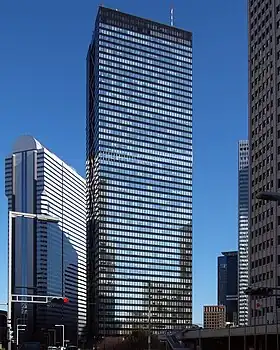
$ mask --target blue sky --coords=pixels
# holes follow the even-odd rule
[[[193,114],[194,128],[194,234],[194,304],[193,321],[200,323],[202,319],[202,304],[216,303],[216,257],[221,251],[235,249],[237,245],[237,141],[247,137],[247,27],[246,0],[202,0],[174,0],[175,25],[193,32],[194,60],[193,64],[194,74],[193,84],[194,110]],[[83,174],[85,161],[85,59],[99,2],[92,0],[3,0],[0,4],[0,187],[0,267],[0,281],[0,303],[6,300],[7,232],[7,204],[4,192],[4,157],[9,154],[14,140],[21,134],[32,134],[44,145]],[[165,23],[170,23],[170,1],[162,0],[104,0],[102,5]]]

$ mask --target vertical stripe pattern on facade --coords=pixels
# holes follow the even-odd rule
[[[9,210],[52,215],[59,219],[59,223],[54,223],[18,218],[15,221],[13,238],[14,242],[13,269],[14,273],[13,286],[14,292],[18,294],[32,294],[58,296],[67,296],[70,300],[68,304],[62,305],[30,305],[19,304],[14,307],[13,314],[13,319],[24,318],[28,326],[26,331],[35,331],[44,328],[52,328],[56,324],[65,324],[65,335],[73,344],[77,344],[77,340],[81,337],[86,325],[86,230],[85,181],[79,174],[55,155],[39,144],[36,140],[29,136],[22,136],[15,144],[13,155],[6,158],[6,192]]]
[[[249,195],[249,145],[247,140],[243,140],[238,142],[238,307],[239,325],[246,325],[248,322],[248,296],[244,293],[249,284],[248,272],[249,266],[248,246],[249,242],[248,239],[249,229],[248,225]]]

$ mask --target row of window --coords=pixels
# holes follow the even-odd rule
[[[178,40],[181,35],[175,27],[171,32],[170,28],[164,28],[160,25],[151,22],[148,24],[146,23],[148,31],[150,35],[143,34],[143,31],[137,33],[137,27],[133,27],[134,30],[129,30],[124,27],[108,25],[104,23],[100,23],[100,28],[103,28],[120,33],[131,35],[133,37],[141,38],[161,43],[166,43],[167,45],[171,45],[175,47],[177,46],[184,49],[192,44],[190,40],[180,39],[180,42],[184,45],[178,44]],[[139,23],[140,28],[143,23]],[[137,19],[136,21],[141,21],[141,19]],[[160,39],[167,39],[167,41]],[[173,44],[175,39],[175,45]]]
[[[270,29],[269,31],[269,26],[267,26],[266,30],[257,31],[259,30],[257,28],[253,34],[253,39],[255,39],[251,41],[251,53],[252,55],[257,48],[263,52],[265,48],[267,48],[270,42],[269,37]],[[270,18],[271,20],[271,11],[269,11],[269,12],[264,18],[265,23],[269,24],[271,23]]]
[[[160,50],[148,50],[144,47],[141,48],[141,50],[131,47],[131,45],[118,45],[105,42],[103,45],[99,45],[99,52],[117,56],[122,56],[134,59],[133,55],[137,55],[141,57],[145,56],[146,58],[156,62],[165,64],[166,63],[178,65],[190,68],[192,67],[192,59],[191,55],[187,56],[183,56],[173,55],[172,56],[163,54]]]
[[[144,134],[146,133],[142,132],[146,130],[138,130],[135,128],[128,126],[122,129],[116,129],[112,128],[112,124],[104,122],[99,124],[99,136],[102,135],[101,139],[102,138],[110,139],[116,141],[122,140],[122,142],[126,143],[130,143],[137,144],[139,140],[146,143],[146,147],[149,146],[152,148],[163,150],[173,146],[182,152],[187,148],[192,149],[192,134],[188,137],[173,136],[165,135],[164,130],[162,134],[158,133],[154,133],[154,135]]]
[[[158,180],[163,181],[180,183],[184,183],[186,179],[192,180],[192,174],[191,163],[187,164],[183,169],[186,173],[178,173],[171,171],[166,171],[158,169],[146,169],[142,166],[138,167],[132,167],[128,164],[112,161],[105,160],[103,161],[99,160],[100,169],[105,176],[111,178],[116,178],[116,174],[120,174],[128,176],[135,176],[135,182],[146,183],[145,178]],[[164,183],[159,183],[160,186],[165,186],[168,184]],[[132,179],[128,178],[126,179],[130,181]],[[244,188],[248,188],[245,185]]]
[[[140,276],[142,274],[146,275],[147,270],[152,270],[155,276],[159,273],[166,281],[166,277],[169,275],[170,271],[174,272],[174,277],[179,277],[184,272],[188,272],[192,275],[192,267],[186,267],[179,265],[181,264],[173,265],[168,264],[163,265],[164,261],[162,264],[151,263],[153,262],[147,263],[141,262],[143,258],[138,258],[138,261],[132,262],[131,261],[132,258],[127,257],[127,259],[119,260],[115,263],[111,265],[106,267],[100,266],[99,270],[101,274],[100,276],[102,277],[102,273],[106,274],[103,276],[107,276],[111,274],[113,268],[115,274],[121,274],[126,273],[132,276],[136,274]]]
[[[167,88],[158,85],[146,83],[146,85],[142,84],[136,84],[135,81],[133,83],[127,82],[122,82],[118,80],[110,80],[102,78],[101,79],[98,87],[101,94],[103,89],[107,89],[106,90],[118,92],[118,91],[123,92],[123,88],[130,91],[136,91],[139,93],[147,93],[154,96],[158,96],[181,101],[188,101],[192,96],[192,92],[190,88],[189,91],[182,91],[178,89],[172,88]]]
[[[266,219],[265,218],[265,217],[267,218],[273,215],[274,209],[273,211],[273,207],[271,207],[271,208],[267,210],[267,211],[257,215],[256,217],[251,218],[251,223],[252,225],[257,223],[258,221],[261,222]],[[255,209],[256,210],[257,210],[257,206]],[[254,211],[254,207],[253,210]]]
[[[157,223],[159,224],[163,223],[162,226],[157,227],[168,227],[173,227],[173,225],[184,225],[187,220],[191,219],[191,215],[184,214],[184,219],[181,214],[176,217],[170,218],[159,217],[150,215],[149,216],[145,215],[141,215],[129,213],[125,213],[125,218],[124,213],[114,212],[102,211],[102,217],[100,213],[99,220],[104,222],[104,227],[106,227],[106,223],[126,223],[130,224],[130,219],[137,225],[150,226],[153,222],[153,225]]]
[[[179,261],[191,261],[191,250],[181,249],[177,249],[176,253],[163,252],[164,250],[159,247],[146,246],[142,247],[138,245],[134,244],[125,244],[127,243],[120,244],[116,243],[112,243],[111,248],[100,248],[99,250],[100,254],[99,259],[100,265],[108,265],[104,262],[113,260],[114,261],[125,259],[129,256],[130,257],[143,257],[143,262],[161,262],[168,265],[171,264],[178,264]],[[104,236],[99,235],[100,240],[104,240]]]
[[[268,223],[262,227],[261,227],[254,231],[255,233],[253,234],[252,232],[253,236],[257,237],[257,235],[261,236],[260,235],[273,230],[273,222],[269,222],[271,223]],[[254,250],[257,251],[257,249]]]
[[[258,251],[261,251],[270,247],[273,247],[273,238],[270,239],[264,242],[258,244],[252,247],[251,246],[252,255],[255,251],[256,254]],[[268,228],[271,227],[273,228],[273,222],[269,223],[271,224],[267,224]]]
[[[115,84],[115,85],[119,84],[119,81],[132,84],[143,86],[147,86],[147,87],[175,93],[181,95],[192,91],[192,84],[190,79],[183,83],[182,81],[176,82],[169,80],[169,77],[162,77],[159,79],[146,75],[142,75],[134,73],[132,74],[129,72],[120,71],[112,68],[113,73],[108,73],[110,72],[100,70],[99,73],[100,81],[102,81],[102,77],[107,78],[111,80],[111,84]]]
[[[174,113],[166,112],[165,117],[160,113],[148,113],[140,110],[108,105],[108,109],[100,108],[98,117],[100,121],[107,121],[111,123],[122,123],[126,125],[131,123],[136,126],[142,128],[146,124],[151,129],[157,131],[162,131],[163,128],[167,133],[170,128],[170,133],[181,132],[192,132],[192,117],[190,113],[186,113],[185,115],[178,115]],[[104,105],[102,102],[102,107]]]
[[[160,161],[164,161],[175,165],[175,164],[179,165],[186,166],[185,162],[190,160],[189,159],[192,155],[192,151],[185,151],[183,155],[183,153],[178,153],[178,150],[170,147],[166,147],[165,151],[155,150],[157,149],[146,148],[146,143],[131,144],[129,143],[119,142],[122,140],[118,140],[118,142],[114,142],[111,140],[107,141],[105,137],[100,139],[100,145],[99,147],[100,151],[105,151],[118,149],[118,151],[123,151],[134,152],[144,157],[148,157],[153,160],[156,156],[164,158]],[[176,187],[171,184],[170,187]]]
[[[135,32],[130,32],[130,34],[123,32],[123,34],[119,34],[116,30],[121,31],[125,29],[115,27],[111,27],[109,32],[109,30],[100,29],[99,34],[99,39],[103,40],[110,39],[115,42],[118,41],[130,43],[131,45],[140,46],[140,48],[143,46],[151,47],[152,48],[165,50],[179,55],[180,54],[184,56],[192,52],[191,46],[177,44],[173,42],[165,41],[161,39],[158,39],[152,36],[146,36],[146,38],[140,38],[136,36],[138,34]]]
[[[273,81],[273,75],[270,75],[264,82],[263,80],[261,81],[262,76],[260,75],[254,79],[252,83],[252,86],[256,87],[259,86],[264,86],[262,85],[268,86],[270,87]],[[252,106],[252,112],[257,112],[263,115],[263,116],[268,114],[270,109],[269,106],[264,106],[264,108],[260,111],[258,111],[258,108],[256,104],[253,108]]]
[[[123,148],[118,147],[118,153],[124,155],[130,156],[137,159],[142,162],[144,159],[150,162],[158,163],[158,164],[174,166],[182,166],[187,168],[185,169],[188,169],[190,164],[192,164],[192,155],[188,156],[184,156],[180,155],[179,156],[180,159],[176,159],[171,155],[173,154],[166,153],[162,153],[159,158],[157,155],[149,154],[147,152],[143,152],[139,153],[139,149],[135,149],[131,150],[128,152],[126,148],[122,147]],[[99,148],[100,154],[108,153],[112,153],[115,152],[117,148],[111,146],[103,147],[101,144]],[[96,165],[99,166],[98,162]]]
[[[252,269],[255,268],[263,266],[272,262],[273,262],[273,255],[269,255],[269,256],[264,257],[251,262],[251,267]],[[280,263],[280,256],[278,256],[278,263]]]
[[[188,78],[190,81],[192,78],[192,70],[186,69],[184,73],[182,72],[174,71],[166,69],[166,70],[162,69],[150,64],[150,65],[140,63],[135,61],[131,61],[123,59],[119,59],[109,60],[109,58],[102,58],[102,57],[98,60],[99,68],[105,70],[110,71],[112,67],[118,69],[120,74],[124,70],[134,73],[134,72],[139,73],[142,75],[146,75],[155,77],[159,78],[163,78],[165,77],[169,80],[176,82],[176,79],[180,79],[181,82],[188,82],[184,79]]]
[[[186,210],[183,208],[191,208],[191,197],[186,199],[188,201],[171,201],[161,200],[154,198],[151,201],[150,198],[146,198],[146,201],[143,201],[143,198],[139,197],[138,199],[131,196],[131,198],[125,198],[125,196],[123,196],[124,200],[119,199],[114,199],[109,197],[105,197],[103,200],[101,199],[98,201],[100,205],[101,204],[105,202],[110,202],[108,203],[120,206],[128,206],[133,207],[146,208],[160,210],[172,211],[175,210]]]
[[[191,243],[182,243],[180,239],[179,242],[174,242],[172,247],[168,246],[165,247],[162,241],[157,241],[154,237],[151,240],[151,235],[147,235],[146,239],[140,239],[136,231],[133,236],[130,236],[128,231],[126,233],[119,231],[110,231],[109,233],[99,230],[99,235],[100,239],[99,246],[99,250],[102,254],[104,250],[107,253],[115,253],[117,246],[119,254],[119,249],[129,249],[137,251],[137,250],[149,252],[154,252],[155,254],[163,252],[165,253],[167,257],[180,256],[183,254],[187,254],[191,255],[192,251],[191,247]],[[127,237],[127,240],[117,240],[120,234]],[[106,239],[102,238],[106,233]],[[112,237],[113,233],[116,236]],[[108,239],[108,234],[111,239]]]
[[[132,171],[127,171],[124,173],[114,173],[104,172],[103,178],[108,184],[113,185],[116,179],[121,180],[118,182],[123,181],[128,186],[132,188],[139,188],[146,189],[146,185],[153,191],[153,186],[157,186],[154,190],[159,187],[167,187],[171,189],[180,189],[187,190],[187,186],[186,188],[185,185],[192,185],[192,175],[189,171],[187,178],[179,178],[177,177],[166,179],[161,175],[151,174],[148,176],[142,177],[144,176],[138,176]],[[254,195],[255,197],[255,192]]]
[[[252,143],[252,150],[254,150],[257,146],[266,141],[271,136],[271,132],[269,128],[269,124],[272,123],[273,119],[272,114],[271,117],[269,117],[257,126],[252,130],[252,137],[254,141]]]
[[[149,59],[143,50],[139,51],[136,51],[136,54],[132,54],[121,52],[111,50],[110,48],[106,50],[110,52],[100,52],[98,57],[101,59],[118,62],[133,66],[144,68],[164,74],[172,74],[172,73],[176,75],[181,76],[180,74],[191,74],[192,70],[192,66],[189,62],[184,64],[180,61],[175,61],[175,63],[173,59],[173,64],[169,64],[168,62],[163,62],[157,59]]]
[[[273,279],[273,270],[267,272],[266,273],[262,273],[255,276],[252,276],[251,278],[251,282],[252,284],[268,280],[269,279]]]
[[[260,10],[262,5],[264,5],[263,9],[268,9],[268,5],[270,5],[272,4],[272,0],[267,0],[269,1],[265,2],[261,0],[250,0],[250,6],[251,10],[250,14],[252,18],[255,13],[259,13]]]
[[[166,245],[166,252],[173,251],[177,251],[181,245],[189,246],[192,242],[191,236],[192,232],[185,229],[180,228],[174,229],[161,229],[152,227],[148,229],[145,227],[130,225],[113,224],[109,225],[108,223],[107,229],[99,228],[98,234],[102,235],[106,235],[106,240],[100,242],[100,249],[105,248],[109,246],[114,242],[120,242],[136,244],[143,244],[143,249],[147,249],[146,245],[150,246],[158,247],[154,250],[160,249]],[[133,234],[131,237],[128,232],[132,232]]]
[[[123,64],[117,64],[107,65],[110,61],[104,61],[105,66],[99,65],[99,75],[103,71],[104,73],[117,74],[131,77],[132,78],[146,80],[151,82],[160,80],[165,81],[176,84],[184,86],[189,86],[192,81],[192,75],[185,75],[180,78],[173,74],[171,75],[163,75],[156,72],[150,72],[146,70],[140,69],[135,69],[135,67],[128,67]],[[180,86],[177,87],[180,88]]]
[[[264,146],[258,154],[258,157],[256,158],[260,158],[261,155],[265,155],[266,157],[266,159],[264,159],[257,164],[252,166],[252,176],[254,173],[257,177],[258,176],[260,175],[256,174],[258,171],[262,171],[266,164],[267,166],[273,159],[273,153],[269,154],[270,149],[273,147],[273,140],[271,140],[268,144],[267,142],[266,149]],[[252,162],[254,162],[254,156],[252,156]],[[269,172],[271,173],[270,169]],[[272,172],[273,174],[273,169]],[[268,153],[268,157],[267,155]]]
[[[115,136],[121,136],[127,138],[141,138],[141,140],[145,140],[152,143],[159,142],[161,143],[163,138],[165,139],[168,145],[172,145],[172,140],[176,146],[180,147],[186,143],[190,143],[192,138],[192,132],[177,132],[177,134],[172,134],[168,133],[166,129],[162,127],[158,127],[156,131],[152,126],[152,131],[150,125],[146,125],[146,128],[135,127],[135,124],[140,124],[142,123],[131,122],[130,124],[128,121],[126,125],[120,124],[116,124],[112,122],[100,120],[99,123],[99,127],[98,131],[114,135]]]
[[[117,110],[127,112],[126,108],[134,109],[137,113],[142,110],[148,112],[152,114],[163,114],[167,115],[167,111],[173,112],[177,112],[181,114],[181,118],[188,119],[188,115],[190,115],[192,110],[192,106],[190,105],[184,109],[173,106],[162,105],[156,102],[150,103],[148,101],[135,98],[130,98],[131,102],[127,102],[127,96],[119,96],[112,93],[112,97],[115,95],[115,98],[107,98],[109,97],[99,96],[100,103],[102,103],[100,107],[106,107],[110,109],[116,109],[119,104],[122,107]],[[107,105],[110,104],[110,106]]]
[[[173,219],[171,223],[167,222],[163,220],[152,221],[146,222],[142,220],[137,220],[133,218],[135,217],[129,218],[118,218],[109,216],[100,218],[99,227],[102,228],[108,229],[112,227],[112,225],[119,225],[140,226],[148,228],[151,227],[158,228],[171,229],[175,231],[173,232],[177,232],[179,228],[183,229],[188,224],[187,220],[191,221],[192,219],[192,215],[186,215],[185,220],[179,220]],[[161,236],[159,234],[158,239],[161,239]]]
[[[118,74],[112,74],[108,73],[104,74],[104,72],[99,78],[99,83],[98,88],[102,87],[102,84],[106,84],[112,86],[121,86],[125,87],[127,86],[138,91],[149,92],[153,90],[155,94],[164,92],[169,93],[176,97],[177,95],[182,96],[188,95],[186,96],[192,97],[192,88],[191,84],[187,85],[183,88],[183,87],[165,80],[158,80],[155,82],[151,82],[147,80],[131,78]]]
[[[183,218],[190,213],[193,204],[189,204],[188,208],[178,208],[173,207],[169,208],[161,208],[163,209],[155,208],[157,210],[147,209],[151,207],[144,208],[140,208],[129,206],[123,206],[107,204],[103,206],[107,209],[103,211],[104,216],[105,214],[111,211],[111,215],[131,217],[139,218],[141,217],[146,218],[149,220],[162,221],[162,217],[165,217],[167,222],[171,222],[173,218]]]
[[[120,198],[126,198],[126,196],[133,198],[134,195],[139,195],[144,198],[141,200],[145,201],[147,196],[147,201],[157,202],[157,198],[164,198],[171,201],[175,200],[176,201],[185,201],[187,196],[187,200],[192,194],[192,186],[186,186],[185,191],[170,189],[159,187],[155,192],[153,188],[140,189],[128,188],[125,182],[121,185],[113,186],[107,185],[104,190],[100,190],[99,195],[104,196],[110,200],[111,197]]]
[[[128,98],[132,98],[132,96],[140,98],[170,105],[174,105],[178,106],[185,107],[192,103],[191,94],[187,93],[183,96],[178,95],[178,96],[165,93],[161,92],[156,92],[150,89],[146,89],[146,93],[142,91],[145,90],[140,88],[136,89],[132,86],[128,86],[128,85],[124,83],[123,88],[104,84],[99,84],[100,88],[99,89],[99,95],[110,96],[116,93],[122,94],[123,96],[127,96]]]

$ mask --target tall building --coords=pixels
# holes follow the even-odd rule
[[[249,170],[248,166],[249,162],[249,145],[247,140],[243,141],[239,141],[238,146],[238,311],[239,325],[246,325],[248,322],[248,298],[244,292],[249,285],[248,272],[249,267],[248,244],[248,230],[249,190]]]
[[[40,333],[41,329],[54,328],[54,324],[65,324],[65,338],[76,344],[86,325],[86,184],[84,179],[73,169],[44,147],[31,136],[22,136],[14,144],[12,155],[6,158],[5,165],[5,187],[9,210],[31,213],[41,213],[55,216],[60,219],[57,224],[33,220],[20,217],[14,219],[13,231],[12,294],[31,294],[56,296],[65,296],[69,297],[69,303],[62,306],[56,305],[17,303],[13,304],[12,317],[12,326],[14,330],[18,322],[27,324],[26,332],[21,332],[21,339],[32,339]],[[58,338],[62,330],[57,329]]]
[[[208,305],[203,307],[203,324],[204,328],[209,329],[216,329],[225,328],[226,324],[226,307],[223,305]]]
[[[98,12],[92,41],[89,47],[87,60],[87,203],[89,306],[89,330],[100,335],[128,334],[134,329],[147,327],[149,305],[151,313],[150,325],[153,333],[163,329],[180,328],[192,321],[192,33],[180,29],[123,13],[116,10],[100,7]]]
[[[280,234],[279,230],[280,218],[280,209],[275,202],[257,200],[256,195],[261,191],[279,191],[280,187],[280,133],[279,128],[280,124],[280,85],[279,81],[280,65],[280,4],[279,0],[250,1],[248,3],[248,29],[249,45],[248,49],[249,75],[249,137],[250,159],[249,216],[250,230],[249,251],[250,269],[249,274],[251,286],[257,286],[280,287],[280,271],[278,266],[280,251]],[[265,300],[261,309],[256,310],[254,300],[250,299],[250,324],[266,324],[266,319],[270,318],[275,322],[279,320],[280,314],[276,315],[276,307],[277,301],[275,297],[270,297]]]
[[[218,305],[224,305],[226,308],[226,321],[231,323],[237,324],[238,320],[238,255],[237,251],[230,251],[228,252],[223,252],[221,256],[218,257]]]

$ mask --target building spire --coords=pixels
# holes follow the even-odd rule
[[[172,4],[171,6],[170,15],[170,19],[171,23],[170,23],[172,27],[174,24],[174,8]]]

